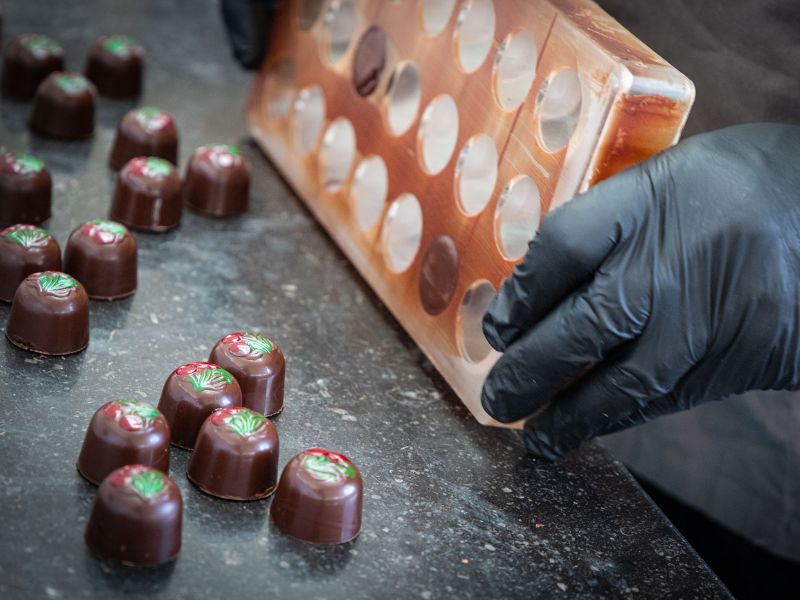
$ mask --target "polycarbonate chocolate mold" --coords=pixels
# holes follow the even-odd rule
[[[559,0],[439,2],[335,2],[328,11],[309,11],[307,1],[285,1],[274,23],[275,36],[249,99],[248,116],[251,133],[332,237],[481,423],[498,425],[480,407],[481,384],[497,357],[483,338],[480,321],[497,288],[519,262],[545,213],[602,180],[676,143],[695,97],[693,84],[589,0]]]

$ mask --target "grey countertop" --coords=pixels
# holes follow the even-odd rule
[[[0,598],[363,598],[596,597],[725,597],[721,584],[642,492],[624,468],[594,443],[555,465],[528,458],[513,432],[479,427],[257,149],[245,139],[241,111],[249,79],[230,60],[214,1],[146,2],[79,1],[45,3],[6,1],[4,40],[20,32],[45,32],[64,44],[69,68],[81,70],[85,49],[97,34],[127,33],[141,40],[148,53],[146,91],[142,101],[174,113],[181,132],[181,165],[195,146],[210,142],[239,142],[255,168],[250,213],[230,220],[211,220],[186,212],[180,229],[167,235],[139,235],[140,285],[134,298],[113,303],[91,303],[91,346],[83,353],[67,358],[44,358],[0,342]],[[157,403],[163,382],[175,366],[206,357],[215,340],[240,328],[261,331],[280,343],[288,359],[286,410],[276,421],[281,440],[281,465],[302,448],[321,446],[345,452],[360,467],[365,481],[364,528],[357,541],[338,547],[315,547],[283,537],[267,519],[268,500],[249,503],[224,502],[199,493],[185,478],[188,452],[173,449],[171,474],[181,488],[185,504],[183,551],[175,563],[155,569],[126,568],[94,559],[85,546],[82,535],[96,490],[77,475],[74,464],[90,415],[108,399],[134,397]],[[106,215],[114,179],[105,164],[116,122],[133,104],[100,99],[97,133],[92,141],[67,143],[34,136],[25,128],[29,104],[4,100],[0,106],[0,147],[30,151],[44,159],[54,175],[54,215],[48,225],[62,245],[73,226]],[[7,320],[9,306],[0,304],[0,325]]]

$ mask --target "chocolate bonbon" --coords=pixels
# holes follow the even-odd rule
[[[308,542],[324,544],[336,544],[350,541],[358,535],[361,525],[363,486],[361,475],[355,465],[344,455],[322,449],[309,449],[295,456],[288,462],[281,475],[277,490],[270,508],[270,514],[275,524],[282,532]]]
[[[79,139],[91,137],[94,131],[96,90],[88,80],[79,74],[57,71],[49,75],[39,86],[34,98],[29,124],[34,131],[49,136],[67,139]]]
[[[177,227],[180,222],[182,209],[181,194],[181,181],[173,165],[163,159],[155,157],[138,157],[129,161],[120,173],[112,201],[110,212],[110,218],[132,228],[156,232],[162,232]]]
[[[101,95],[116,98],[135,98],[141,94],[144,64],[144,52],[140,45],[128,36],[120,35],[109,35],[100,37],[94,42],[89,51],[85,73],[88,79],[92,81]]]
[[[214,364],[203,362],[196,362],[181,366],[171,373],[163,388],[158,407],[169,424],[172,444],[179,447],[190,449],[194,447],[198,432],[206,419],[215,409],[241,406],[242,402],[241,390],[235,378],[227,371]]]
[[[353,85],[357,93],[363,97],[371,95],[377,88],[387,62],[387,39],[384,30],[377,26],[372,26],[363,33],[359,41],[354,54],[352,68]]]
[[[275,426],[262,414],[243,407],[234,407],[215,410],[205,421],[198,435],[187,473],[188,478],[204,492],[224,499],[241,500],[253,500],[265,497],[273,493],[277,480],[279,444]]]
[[[100,485],[85,531],[85,540],[90,549],[100,557],[117,561],[127,565],[154,566],[168,562],[176,558],[181,548],[183,504],[179,488],[165,473],[144,465],[130,464],[115,470]]]
[[[6,328],[6,335],[11,343],[23,349],[47,355],[66,355],[84,350],[89,342],[89,320],[88,297],[82,285],[67,274],[56,271],[46,271],[31,274],[20,284],[15,293]]]
[[[61,251],[55,239],[45,230],[33,225],[21,224],[12,226],[0,231],[0,300],[11,302],[18,286],[27,276],[33,273],[50,270],[61,271]]]
[[[31,154],[5,152],[0,155],[0,229],[17,224],[30,224],[39,225],[51,217],[52,180],[49,171],[41,160]]]
[[[63,51],[59,44],[47,36],[36,34],[24,34],[14,38],[7,47],[3,64],[2,83],[3,94],[14,98],[27,99],[33,97],[39,85],[51,72],[64,70],[64,58]]]
[[[234,375],[242,389],[242,405],[270,417],[283,409],[285,370],[285,360],[283,354],[276,344],[262,335],[253,333],[238,332],[230,334],[219,341],[211,351],[209,362],[217,364]]]
[[[168,473],[170,433],[166,419],[153,405],[142,401],[130,399],[107,402],[97,410],[90,421],[76,465],[79,473],[91,483],[99,485],[108,474],[118,468],[127,464],[143,464]]]
[[[97,219],[88,222],[75,229],[69,237],[64,254],[64,271],[81,281],[85,288],[89,297],[94,299],[111,300],[128,297],[135,292],[137,285],[137,247],[135,239],[124,226],[116,222]]]
[[[193,154],[187,168],[184,187],[184,197],[188,206],[194,210],[208,215],[220,217],[241,214],[247,210],[250,184],[250,168],[238,149],[227,145],[208,145],[199,147]]]
[[[157,108],[148,106],[129,111],[121,120],[118,126],[109,159],[110,166],[115,169],[120,169],[131,159],[142,156],[151,156],[161,158],[177,165],[178,134],[173,117],[168,113]]]

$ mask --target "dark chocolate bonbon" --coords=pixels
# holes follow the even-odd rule
[[[243,407],[233,407],[215,410],[205,421],[198,435],[187,473],[188,478],[204,492],[221,498],[235,500],[253,500],[263,498],[273,493],[277,482],[279,446],[277,429],[264,415]]]
[[[284,399],[285,361],[283,354],[276,344],[260,334],[240,332],[230,334],[219,341],[211,351],[209,362],[217,364],[231,373],[237,380],[242,390],[242,402],[244,406],[268,416],[282,412]]]
[[[307,542],[323,544],[337,544],[353,540],[361,530],[363,483],[358,469],[345,455],[317,448],[307,450],[293,457],[284,468],[269,512],[275,524],[282,532]]]
[[[23,349],[47,355],[65,355],[75,353],[85,349],[89,342],[89,320],[88,297],[82,285],[69,275],[56,271],[46,271],[31,274],[19,285],[15,293],[6,328],[6,336],[11,343]]]
[[[176,559],[181,549],[183,505],[180,489],[165,473],[145,465],[131,464],[115,470],[100,485],[85,531],[85,540],[90,549],[99,557],[135,566],[156,566]]]
[[[0,231],[0,301],[11,302],[18,287],[26,277],[33,273],[50,270],[55,271],[61,271],[61,251],[55,239],[45,230],[33,225],[21,224],[12,226]]]

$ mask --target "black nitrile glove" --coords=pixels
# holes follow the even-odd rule
[[[243,68],[251,70],[256,69],[261,65],[267,48],[269,27],[280,4],[279,0],[221,0],[222,16],[235,59]]]
[[[659,155],[600,184],[546,217],[524,260],[504,284],[484,319],[484,331],[491,345],[503,353],[484,385],[482,403],[488,413],[502,422],[528,417],[523,434],[529,452],[553,460],[591,438],[635,425],[658,416],[752,389],[795,389],[800,387],[800,126],[760,124],[728,128],[689,139]]]

